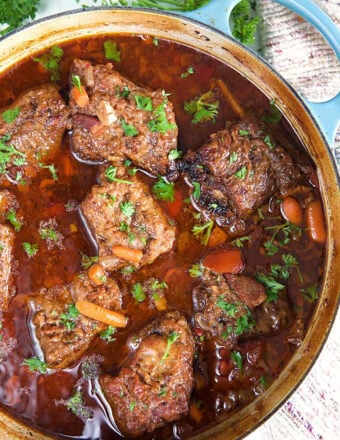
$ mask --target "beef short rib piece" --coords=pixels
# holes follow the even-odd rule
[[[94,338],[107,327],[105,324],[95,321],[80,314],[74,313],[70,308],[79,300],[85,300],[116,311],[121,310],[122,302],[122,295],[117,283],[110,277],[103,286],[93,286],[84,272],[76,276],[71,284],[53,288],[43,292],[31,301],[31,307],[34,313],[33,321],[37,337],[44,355],[45,361],[50,368],[59,369],[66,368],[77,361],[89,348]]]
[[[233,349],[237,344],[238,339],[246,339],[255,335],[274,334],[289,324],[288,320],[290,305],[286,293],[282,292],[277,300],[268,302],[263,285],[250,276],[244,275],[228,275],[224,277],[205,270],[199,283],[193,290],[193,297],[194,319],[195,325],[204,330],[208,337],[214,337],[220,344]]]
[[[18,203],[14,194],[10,190],[4,189],[0,191],[0,314],[7,309],[10,301],[15,293],[15,289],[13,275],[14,256],[13,254],[14,248],[15,232],[13,227],[8,221],[7,215],[12,209],[14,213],[18,207]]]
[[[265,134],[261,125],[251,118],[245,118],[230,128],[212,134],[203,146],[196,151],[189,151],[178,166],[183,173],[188,183],[193,186],[194,181],[200,184],[200,196],[198,200],[192,198],[194,205],[205,214],[208,218],[213,219],[221,226],[226,228],[231,235],[238,235],[243,233],[247,230],[246,219],[267,201],[277,190],[283,195],[288,193],[297,183],[301,177],[301,173],[286,150],[275,142],[270,136]]]
[[[93,187],[81,206],[81,210],[84,218],[93,234],[99,248],[99,262],[105,269],[113,271],[129,265],[140,267],[151,263],[159,256],[171,250],[175,239],[175,227],[171,226],[167,217],[157,202],[150,194],[148,187],[136,176],[130,176],[122,167],[116,170],[115,181],[109,181],[105,170],[101,175],[101,184]],[[138,261],[131,260],[118,257],[113,251],[115,246],[122,246],[140,253]]]
[[[0,118],[0,137],[10,151],[9,159],[4,168],[3,173],[5,172],[12,181],[18,180],[18,176],[22,179],[26,179],[35,175],[39,169],[39,164],[44,163],[50,159],[61,145],[62,138],[65,131],[69,124],[69,111],[56,86],[52,84],[46,84],[28,90],[23,93],[6,109],[2,109],[0,112],[3,115],[6,110],[12,110],[12,112],[17,112],[17,116],[13,119]]]
[[[71,94],[69,103],[73,114],[73,124],[72,149],[81,160],[96,162],[110,161],[117,165],[121,164],[124,159],[129,159],[136,165],[156,175],[165,173],[170,163],[168,156],[169,152],[177,147],[177,140],[178,130],[172,105],[163,90],[152,91],[138,86],[115,71],[112,64],[100,65],[93,65],[88,61],[75,59],[71,67],[72,74],[79,77],[89,96],[89,103],[84,107],[79,107]]]
[[[178,312],[170,312],[143,328],[133,341],[133,346],[139,345],[132,357],[122,368],[117,377],[107,374],[100,376],[100,383],[106,397],[112,408],[113,414],[119,428],[124,435],[137,436],[155,429],[184,416],[188,413],[190,396],[193,386],[193,360],[195,348],[194,340],[186,319]]]

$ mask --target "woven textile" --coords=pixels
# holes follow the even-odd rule
[[[303,96],[315,102],[324,101],[336,95],[340,89],[340,65],[334,54],[317,31],[311,26],[292,12],[283,7],[269,0],[257,0],[258,13],[262,20],[261,24],[262,46],[263,55],[276,70]],[[253,433],[247,436],[247,440],[335,440],[340,438],[340,421],[339,412],[340,390],[340,313],[337,318],[325,346],[313,367],[301,385],[281,409],[264,424]],[[335,0],[315,0],[315,2],[327,12],[339,26],[340,24],[340,2]],[[334,152],[340,165],[340,134],[339,131],[334,146]]]

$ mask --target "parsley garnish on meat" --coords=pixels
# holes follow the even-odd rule
[[[236,303],[229,303],[226,301],[225,300],[223,296],[220,296],[217,301],[216,304],[216,306],[222,309],[227,315],[231,317],[235,317],[235,314],[238,312],[239,308],[238,304]]]
[[[121,60],[120,56],[120,52],[118,49],[117,44],[115,41],[111,40],[107,40],[104,42],[104,46],[105,58],[108,59],[118,62],[122,61]]]
[[[265,227],[265,230],[269,231],[273,231],[273,234],[270,240],[272,242],[274,242],[279,233],[281,235],[281,239],[279,240],[279,244],[284,245],[288,244],[289,243],[291,238],[292,238],[296,239],[300,237],[302,233],[302,229],[298,226],[288,221],[287,222],[277,225]]]
[[[8,109],[6,110],[2,113],[2,117],[3,121],[9,124],[13,122],[17,117],[20,113],[20,111],[19,107],[15,107],[15,108]]]
[[[171,332],[168,336],[166,349],[165,350],[163,355],[160,361],[162,364],[169,356],[171,347],[176,341],[180,336],[180,334],[175,332]]]
[[[18,232],[20,231],[22,226],[23,226],[23,222],[17,218],[17,216],[16,212],[12,207],[7,213],[6,218],[12,225],[14,228],[16,232]]]
[[[21,166],[25,164],[26,160],[26,155],[18,150],[12,145],[7,143],[9,140],[9,136],[5,136],[0,139],[0,174],[4,174],[7,172],[7,168],[11,163],[16,166]]]
[[[219,101],[215,99],[214,93],[210,90],[199,97],[190,101],[184,103],[184,110],[188,113],[193,116],[192,123],[195,124],[201,122],[205,122],[210,121],[215,122],[218,115]]]
[[[152,101],[150,97],[148,96],[139,95],[135,95],[134,97],[136,102],[136,106],[138,110],[152,111],[153,109]]]
[[[36,244],[32,244],[28,242],[23,242],[22,245],[25,252],[29,258],[35,256],[38,251],[38,245]]]
[[[255,276],[258,281],[264,285],[267,297],[267,302],[269,302],[277,299],[279,294],[280,290],[284,289],[285,286],[277,281],[274,277],[270,275],[266,275],[262,273],[257,273]]]
[[[157,199],[167,201],[173,202],[174,200],[174,185],[172,182],[168,182],[165,177],[160,176],[157,182],[153,185],[152,190]]]
[[[170,151],[168,155],[168,159],[171,160],[175,160],[182,157],[183,152],[177,149],[174,149]]]
[[[76,320],[80,314],[75,304],[69,304],[67,308],[67,312],[62,313],[59,318],[59,322],[63,325],[65,326],[68,331],[71,331],[75,328],[76,324]]]
[[[39,62],[47,70],[51,73],[50,77],[51,81],[56,81],[60,80],[60,73],[59,64],[63,55],[63,50],[59,46],[55,45],[51,47],[49,52],[44,53],[41,57],[33,58],[34,62]]]
[[[194,225],[191,231],[195,236],[199,236],[200,238],[201,243],[205,246],[208,244],[209,238],[214,224],[213,220],[211,220],[206,223],[202,225]]]
[[[137,129],[137,128],[130,124],[126,123],[127,122],[123,119],[120,120],[125,136],[129,137],[133,137],[138,135],[139,133]]]
[[[118,168],[111,165],[105,170],[105,175],[108,181],[113,182],[128,184],[133,184],[133,182],[125,180],[120,179],[116,177],[117,169]]]
[[[145,299],[146,298],[144,290],[142,284],[138,282],[133,285],[131,293],[132,293],[132,295],[137,302],[143,302]]]
[[[16,1],[12,0],[10,1],[2,1],[0,9],[0,23],[8,26],[0,31],[0,35],[3,35],[13,30],[21,25],[25,20],[30,19],[34,19],[36,15],[37,10],[41,0],[26,0]]]
[[[23,365],[27,366],[31,372],[38,372],[42,374],[46,374],[47,370],[47,364],[36,357],[32,357],[24,360]]]
[[[231,153],[229,157],[229,163],[231,164],[237,161],[238,159],[238,155],[236,151],[235,151]]]
[[[123,201],[125,202],[121,202],[119,206],[121,211],[125,216],[129,218],[132,217],[135,212],[135,207],[133,203],[129,201]]]
[[[176,128],[176,124],[172,123],[168,121],[165,109],[165,106],[167,102],[167,99],[166,99],[152,111],[152,118],[148,123],[147,125],[151,132],[154,132],[165,133],[170,130],[174,130]]]
[[[233,26],[232,32],[234,37],[236,38],[244,44],[250,44],[254,43],[256,30],[259,20],[258,16],[252,17],[251,11],[252,3],[248,0],[242,0],[233,8],[231,15]]]
[[[238,178],[240,180],[244,180],[246,178],[248,171],[246,167],[247,166],[244,166],[242,167],[234,174],[236,178]]]

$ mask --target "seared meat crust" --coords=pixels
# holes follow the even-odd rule
[[[49,368],[61,369],[66,368],[75,363],[86,351],[95,337],[106,328],[105,324],[95,321],[80,314],[74,318],[74,324],[70,325],[75,328],[68,327],[62,317],[69,312],[69,306],[80,300],[85,300],[116,311],[120,310],[122,306],[122,294],[116,282],[112,278],[108,278],[105,284],[99,287],[92,285],[84,272],[80,276],[76,276],[73,282],[69,285],[51,289],[36,297],[32,302],[31,307],[34,312],[33,322],[35,326],[35,331],[45,358],[45,362],[48,364]]]
[[[251,277],[244,275],[228,275],[224,277],[205,270],[200,282],[193,290],[194,323],[208,334],[216,338],[221,344],[230,348],[234,348],[239,338],[243,339],[261,334],[274,334],[289,324],[288,319],[290,307],[286,293],[282,292],[276,301],[267,302],[264,286]]]
[[[0,117],[0,138],[9,137],[7,144],[12,145],[20,154],[13,154],[13,158],[19,159],[23,164],[17,165],[11,161],[7,166],[7,171],[12,180],[16,180],[17,173],[21,171],[21,178],[28,178],[35,175],[39,169],[39,163],[47,161],[56,151],[60,147],[63,135],[69,124],[69,111],[56,86],[52,84],[46,84],[28,90],[23,93],[6,109],[1,109],[0,114],[6,110],[18,108],[18,114],[12,122],[6,122]]]
[[[170,422],[178,419],[188,413],[190,396],[193,385],[193,370],[192,366],[195,348],[192,334],[185,318],[178,312],[169,312],[164,316],[152,322],[141,330],[133,344],[138,346],[131,360],[126,363],[121,370],[118,376],[102,375],[99,380],[104,393],[112,408],[113,414],[119,428],[123,434],[134,436],[149,432]]]
[[[148,187],[136,176],[131,176],[126,173],[125,168],[117,169],[117,178],[122,181],[109,182],[104,172],[101,176],[101,184],[93,187],[81,206],[81,210],[85,220],[93,233],[99,249],[99,262],[104,268],[112,271],[131,264],[137,267],[152,263],[157,257],[171,250],[175,239],[175,227],[170,225],[167,217],[158,204],[150,194]],[[112,252],[112,247],[116,245],[142,251],[143,255],[138,262],[129,261],[118,257]],[[129,209],[124,211],[124,203]]]
[[[199,183],[201,188],[201,194],[198,200],[193,199],[193,203],[198,209],[203,211],[207,217],[215,220],[221,226],[225,227],[232,236],[244,233],[247,227],[246,222],[247,218],[266,202],[277,190],[283,195],[288,193],[296,184],[301,177],[301,173],[287,152],[273,141],[269,136],[264,135],[260,124],[249,118],[245,118],[231,128],[214,133],[201,148],[196,151],[189,151],[179,166],[190,186],[195,182]]]
[[[114,70],[112,64],[94,66],[88,61],[75,59],[71,68],[72,75],[78,75],[82,84],[85,84],[90,103],[81,109],[71,95],[69,103],[73,114],[73,131],[72,140],[73,150],[80,159],[87,161],[102,162],[107,159],[118,166],[126,157],[136,165],[156,175],[165,173],[169,165],[168,153],[176,148],[178,131],[172,105],[162,90],[152,91],[137,86]],[[153,127],[153,126],[162,113],[169,125],[158,125],[157,129]],[[135,128],[136,132],[128,133],[127,126]]]

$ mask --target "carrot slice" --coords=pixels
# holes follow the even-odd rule
[[[139,263],[143,256],[143,254],[142,250],[138,249],[131,248],[124,246],[120,245],[116,245],[111,248],[113,253],[117,258],[125,260],[134,263]]]
[[[209,237],[208,244],[209,247],[213,247],[223,243],[227,240],[228,236],[225,231],[223,231],[220,227],[216,226],[215,226],[212,231]]]
[[[81,300],[76,303],[76,307],[81,314],[97,321],[116,327],[122,328],[126,327],[128,321],[126,316],[122,313],[111,310],[85,300]]]
[[[207,268],[215,272],[222,273],[231,273],[235,274],[240,272],[243,269],[244,265],[242,258],[242,253],[240,249],[225,249],[213,252],[206,256],[203,260],[203,265]]]
[[[167,301],[165,297],[158,297],[160,298],[155,298],[154,301],[156,307],[158,311],[163,311],[167,309]]]
[[[297,225],[301,225],[302,224],[303,216],[303,211],[301,206],[298,200],[297,201],[294,197],[288,196],[282,201],[281,206],[281,212],[285,219],[290,222]]]
[[[199,423],[202,419],[203,415],[201,410],[195,402],[191,402],[189,412],[190,417],[197,423]]]
[[[82,108],[87,106],[89,103],[89,97],[84,86],[82,85],[79,87],[75,86],[71,89],[70,93],[75,102],[78,106]]]
[[[308,204],[306,211],[306,219],[308,235],[311,240],[322,244],[326,242],[326,237],[327,237],[325,224],[322,207],[320,201],[313,201]]]
[[[100,264],[96,263],[89,267],[89,268],[87,272],[88,276],[93,283],[98,286],[103,285],[105,282],[106,278],[106,274],[104,270]]]

